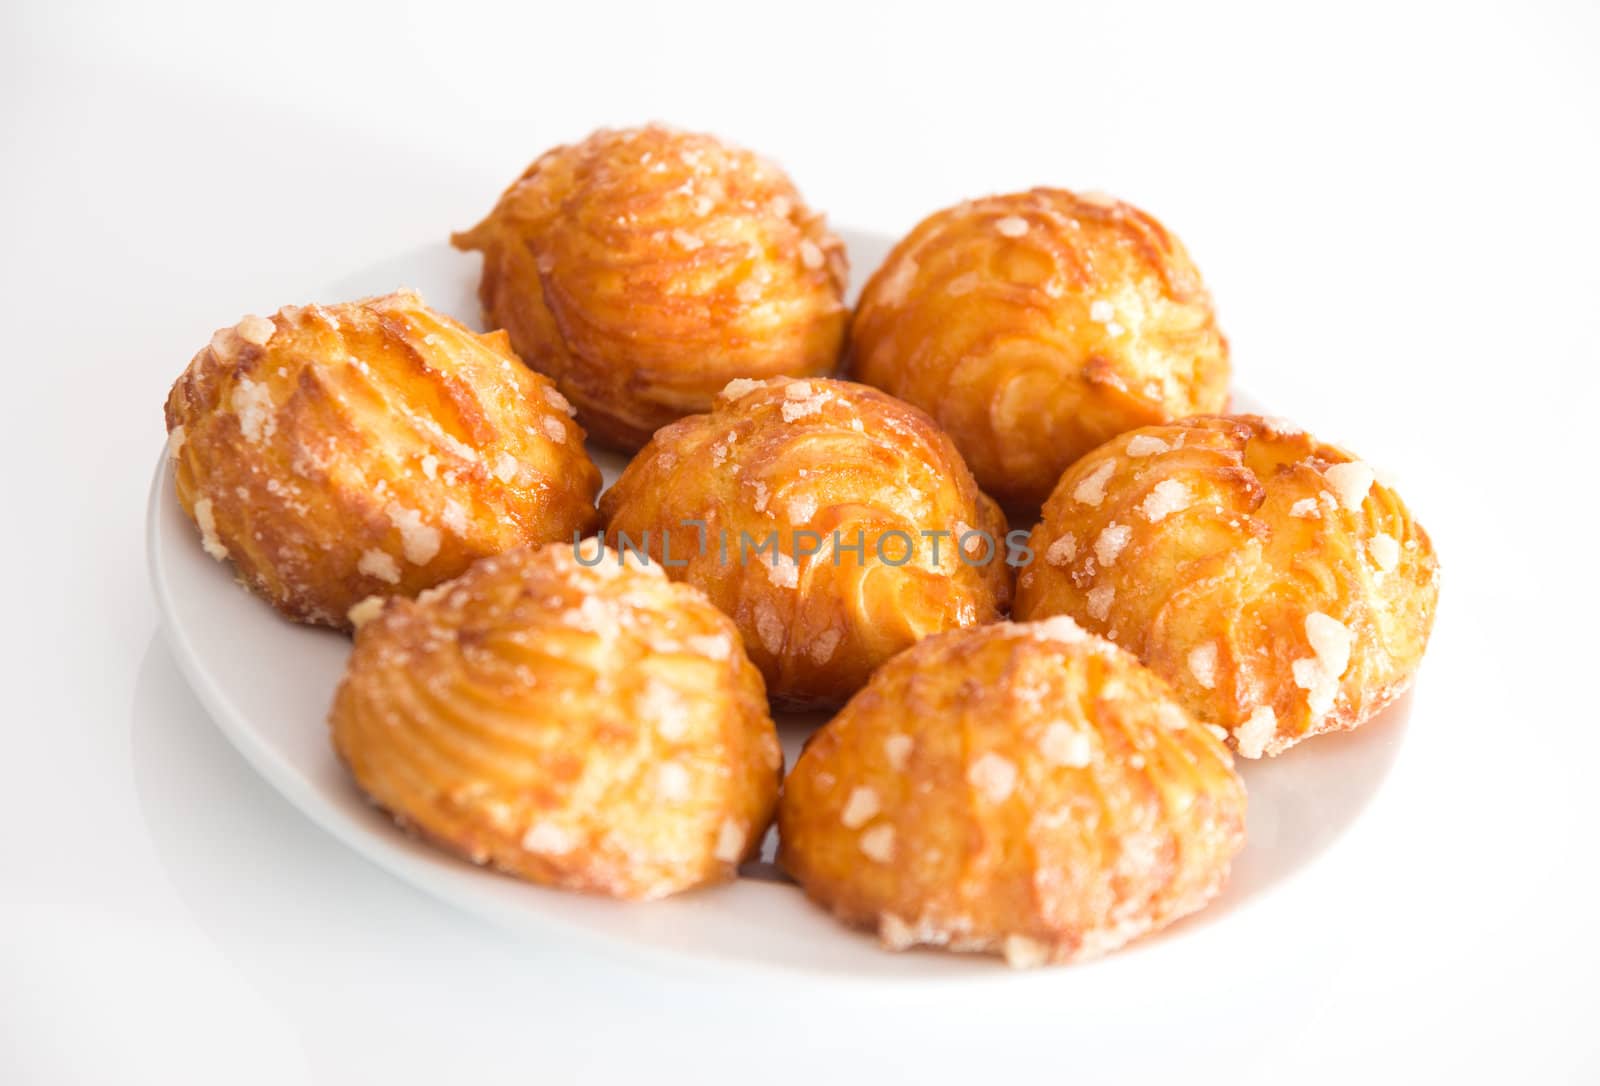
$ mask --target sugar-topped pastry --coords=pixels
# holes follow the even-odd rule
[[[1154,217],[1112,198],[1044,188],[966,202],[928,217],[897,245],[863,291],[850,333],[850,375],[923,407],[951,434],[982,487],[1010,508],[1038,507],[1066,468],[1090,449],[1128,429],[1225,407],[1229,372],[1227,344],[1216,325],[1209,293],[1182,245]]]
[[[832,721],[811,738],[784,785],[779,814],[779,862],[817,902],[848,924],[871,930],[891,950],[926,945],[1002,955],[1016,967],[1075,961],[1102,954],[1204,907],[1219,890],[1244,839],[1246,796],[1225,745],[1181,707],[1170,688],[1129,654],[1060,616],[1040,623],[1004,623],[932,636],[886,663]]]
[[[483,252],[482,305],[491,325],[508,329],[515,349],[531,367],[552,377],[596,438],[627,449],[639,448],[660,425],[708,408],[721,386],[734,377],[829,375],[836,368],[848,315],[842,299],[848,270],[843,246],[802,199],[784,171],[758,156],[707,136],[656,126],[596,133],[576,145],[557,147],[538,158],[504,194],[484,222],[452,239],[459,248]]]
[[[539,884],[629,899],[650,899],[734,877],[737,865],[757,850],[775,807],[783,758],[758,673],[746,657],[734,624],[695,590],[662,577],[659,567],[625,563],[591,539],[516,550],[481,560],[461,576],[417,597],[362,605],[355,646],[329,716],[335,748],[363,791],[404,827],[458,855]]]
[[[291,619],[347,628],[349,607],[370,595],[410,595],[463,572],[474,559],[524,544],[563,539],[592,530],[600,479],[566,400],[548,380],[531,372],[512,354],[503,331],[483,336],[426,307],[416,293],[405,291],[345,304],[286,307],[270,318],[251,316],[217,332],[171,389],[165,409],[178,498],[199,529],[207,553],[232,562],[240,579]]]
[[[1194,418],[1124,434],[1084,457],[1063,476],[1030,539],[1035,561],[1020,575],[1016,612],[1021,619],[1066,614],[1129,649],[1174,686],[1185,705],[1199,718],[1227,729],[1239,754],[1252,758],[1280,753],[1309,736],[1359,727],[1409,686],[1426,648],[1438,595],[1438,564],[1428,536],[1400,498],[1367,464],[1281,420],[1236,416]]]
[[[1010,600],[1006,523],[997,506],[980,492],[951,441],[922,412],[867,386],[834,380],[731,381],[709,414],[692,416],[660,430],[600,501],[608,540],[619,548],[634,543],[664,565],[669,575],[696,585],[736,620],[774,699],[789,705],[839,704],[863,683],[874,667],[928,633],[997,620]]]

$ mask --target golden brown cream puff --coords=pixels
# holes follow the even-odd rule
[[[923,407],[949,432],[983,488],[1009,507],[1038,507],[1066,468],[1086,452],[1122,431],[1199,412],[1220,411],[1226,404],[1229,369],[1227,343],[1218,330],[1208,292],[1180,242],[1153,218],[1128,204],[1102,196],[1043,188],[963,203],[928,217],[898,244],[864,289],[851,329],[849,375]]]
[[[1035,624],[1002,623],[932,636],[886,663],[832,721],[811,738],[784,786],[779,815],[779,861],[812,898],[849,924],[875,931],[883,945],[898,950],[921,944],[996,954],[1019,966],[1079,960],[1107,952],[1203,907],[1218,892],[1243,841],[1246,798],[1227,749],[1211,731],[1191,718],[1163,682],[1124,651],[1059,617]]]
[[[563,542],[482,559],[461,576],[411,599],[374,600],[357,611],[362,624],[330,717],[334,746],[363,791],[402,825],[456,854],[539,884],[624,898],[649,899],[733,877],[738,864],[757,850],[776,803],[782,756],[759,674],[749,662],[733,624],[696,590],[665,579],[657,567],[623,563],[591,538],[579,547]]]
[[[1229,730],[1239,754],[1252,758],[1280,753],[1308,736],[1358,727],[1406,689],[1422,660],[1438,597],[1438,564],[1428,536],[1393,489],[1380,482],[1367,464],[1287,423],[1251,416],[1194,418],[1124,434],[1084,457],[1063,476],[1030,539],[1034,560],[1019,578],[1018,617],[1035,618],[1066,614],[1130,650],[1173,685],[1186,706],[1199,718]]]
[[[837,365],[848,314],[842,300],[847,272],[844,248],[776,165],[709,136],[651,127],[595,133],[578,144],[554,148],[536,160],[504,194],[484,222],[452,239],[459,248],[483,252],[480,298],[490,324],[508,329],[514,347],[529,365],[553,378],[597,439],[635,450],[661,425],[709,408],[716,393],[733,377],[830,375]]]
[[[617,546],[635,545],[666,566],[669,575],[696,585],[736,620],[774,699],[789,705],[840,704],[885,660],[928,633],[997,620],[1010,600],[1005,521],[995,504],[980,492],[951,441],[922,412],[867,386],[833,380],[731,381],[710,413],[686,418],[659,431],[600,503],[609,541]]]
[[[344,628],[350,606],[370,595],[410,595],[464,571],[477,558],[528,543],[567,539],[593,528],[600,474],[583,447],[584,432],[570,417],[570,405],[548,380],[527,370],[510,350],[503,332],[483,336],[430,309],[410,291],[345,304],[286,307],[270,318],[251,316],[217,332],[170,391],[165,412],[179,501],[198,526],[207,553],[233,562],[240,579],[291,619]]]

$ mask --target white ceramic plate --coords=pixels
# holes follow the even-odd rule
[[[457,860],[410,839],[362,799],[333,756],[324,719],[350,644],[343,635],[290,624],[232,580],[231,569],[208,558],[174,494],[169,465],[162,458],[150,494],[147,529],[151,578],[173,653],[200,699],[245,758],[297,808],[362,855],[428,892],[535,938],[583,938],[634,958],[672,956],[680,961],[825,974],[859,980],[1018,978],[995,960],[929,951],[896,954],[880,951],[871,937],[843,929],[762,863],[736,883],[647,904],[628,904],[541,889]],[[1245,935],[1230,918],[1311,861],[1355,820],[1388,772],[1408,716],[1409,697],[1357,733],[1319,738],[1274,761],[1240,764],[1249,790],[1248,843],[1221,898],[1199,915],[1094,965],[1034,972],[1079,977],[1121,971],[1126,981],[1159,977],[1176,941],[1210,940],[1223,959]],[[411,285],[431,304],[480,327],[474,292],[479,261],[440,244],[388,261],[296,301],[343,300]],[[858,284],[880,262],[890,242],[879,235],[845,232]],[[788,765],[792,765],[804,736],[822,720],[815,716],[780,719]],[[623,457],[601,451],[597,457],[609,486],[623,466]],[[218,325],[238,316],[218,313]]]

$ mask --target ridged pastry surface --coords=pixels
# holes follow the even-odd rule
[[[1227,344],[1216,325],[1210,296],[1181,243],[1151,216],[1111,198],[1044,188],[961,203],[928,217],[900,242],[865,287],[851,327],[849,376],[889,391],[929,412],[952,435],[982,487],[1010,508],[1038,507],[1070,463],[1114,435],[1137,427],[1225,407],[1229,372]]]
[[[1061,617],[1037,624],[1004,623],[930,637],[885,664],[831,722],[811,738],[786,782],[779,812],[779,861],[815,900],[849,924],[873,930],[891,950],[922,944],[1003,955],[1016,966],[1080,960],[1105,953],[1202,907],[1218,892],[1243,841],[1246,797],[1225,745],[1179,706],[1167,685],[1128,654]]]
[[[1247,757],[1278,754],[1310,735],[1353,728],[1370,719],[1409,685],[1425,651],[1438,596],[1438,564],[1429,538],[1398,495],[1364,463],[1286,423],[1253,416],[1199,417],[1123,435],[1083,458],[1063,476],[1031,537],[1035,560],[1019,579],[1017,614],[1023,619],[1067,614],[1132,651],[1173,685],[1192,713],[1231,732],[1237,750]]]
[[[1005,522],[997,506],[980,492],[951,442],[923,413],[874,389],[843,381],[774,379],[731,382],[711,412],[682,420],[659,431],[600,502],[609,542],[640,544],[675,577],[697,586],[736,620],[774,698],[787,705],[839,704],[862,685],[873,668],[928,633],[997,620],[1010,601],[1011,573],[1005,562]],[[986,532],[995,542],[991,553],[977,532]],[[956,554],[957,537],[965,537],[966,555]]]
[[[426,307],[416,294],[406,291],[346,304],[286,307],[270,318],[250,317],[217,332],[174,384],[165,407],[179,503],[198,525],[207,553],[233,562],[241,579],[283,613],[298,621],[344,628],[350,606],[370,595],[410,595],[463,572],[474,559],[524,544],[571,538],[594,527],[600,478],[567,403],[550,382],[523,367],[500,332],[483,336]]]
[[[660,425],[708,408],[719,389],[734,377],[829,375],[836,369],[848,315],[842,299],[848,270],[843,245],[805,204],[787,176],[769,161],[708,136],[654,126],[616,131],[601,130],[576,145],[557,147],[538,158],[504,194],[484,222],[452,239],[461,249],[481,251],[485,260],[479,294],[490,323],[506,330],[527,364],[555,379],[595,437],[623,448],[638,449]]]
[[[757,849],[775,806],[783,759],[758,673],[745,656],[733,624],[698,592],[601,549],[592,538],[577,552],[569,542],[520,549],[476,562],[465,574],[412,600],[389,599],[361,626],[330,716],[334,746],[364,792],[403,826],[466,858],[542,885],[631,899],[649,899],[734,877],[737,865]]]

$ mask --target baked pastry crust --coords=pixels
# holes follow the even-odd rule
[[[1005,562],[1005,517],[978,489],[951,441],[923,413],[872,388],[833,379],[732,381],[709,413],[687,418],[660,430],[600,501],[611,545],[637,544],[672,575],[697,586],[736,621],[775,701],[791,706],[839,704],[862,685],[876,666],[926,634],[997,620],[1010,602],[1011,571]],[[964,538],[967,551],[957,554],[957,536]],[[990,551],[979,531],[994,540]]]
[[[297,621],[346,628],[348,608],[369,595],[412,594],[460,573],[477,558],[529,543],[572,538],[594,527],[600,475],[583,446],[584,432],[569,417],[570,407],[548,380],[528,371],[510,350],[504,333],[481,335],[426,307],[411,291],[344,304],[285,307],[270,319],[252,316],[217,332],[174,385],[165,406],[179,502],[200,528],[205,549],[216,559],[232,559],[241,581]]]
[[[780,169],[759,157],[706,136],[653,126],[619,131],[601,130],[576,145],[557,147],[538,158],[504,194],[484,222],[452,239],[456,246],[485,256],[479,296],[490,324],[508,329],[514,347],[531,367],[554,378],[596,438],[626,449],[638,449],[661,425],[709,408],[716,393],[733,377],[830,375],[836,366],[848,317],[842,298],[848,273],[844,248]]]
[[[460,577],[410,600],[373,601],[376,614],[362,625],[330,715],[334,746],[363,791],[407,828],[468,859],[543,885],[631,899],[649,899],[734,877],[737,864],[757,851],[775,806],[783,759],[758,672],[748,661],[732,623],[695,590],[603,551],[591,537],[579,551],[571,543],[520,549],[479,561]]]
[[[1151,216],[1109,197],[1042,188],[963,203],[928,217],[900,242],[865,287],[851,327],[849,376],[888,391],[928,411],[952,436],[982,487],[1010,508],[1038,508],[1067,465],[1112,436],[1135,427],[1225,408],[1229,373],[1227,342],[1217,328],[1209,294],[1181,243]]]
[[[1013,966],[1066,962],[1097,956],[1201,908],[1218,892],[1244,839],[1246,796],[1224,744],[1180,708],[1168,687],[1130,655],[1061,618],[1030,624],[1005,623],[930,637],[885,664],[832,721],[812,737],[785,783],[779,811],[779,860],[812,898],[849,924],[874,930],[891,950],[922,944],[1004,955]]]
[[[1017,615],[1025,619],[1067,614],[1132,651],[1172,684],[1194,715],[1230,730],[1237,750],[1247,757],[1278,754],[1313,734],[1357,728],[1405,691],[1420,664],[1432,625],[1438,590],[1438,565],[1430,539],[1396,492],[1353,456],[1282,421],[1246,416],[1196,418],[1122,435],[1080,460],[1061,479],[1029,541],[1035,559],[1019,579]]]

